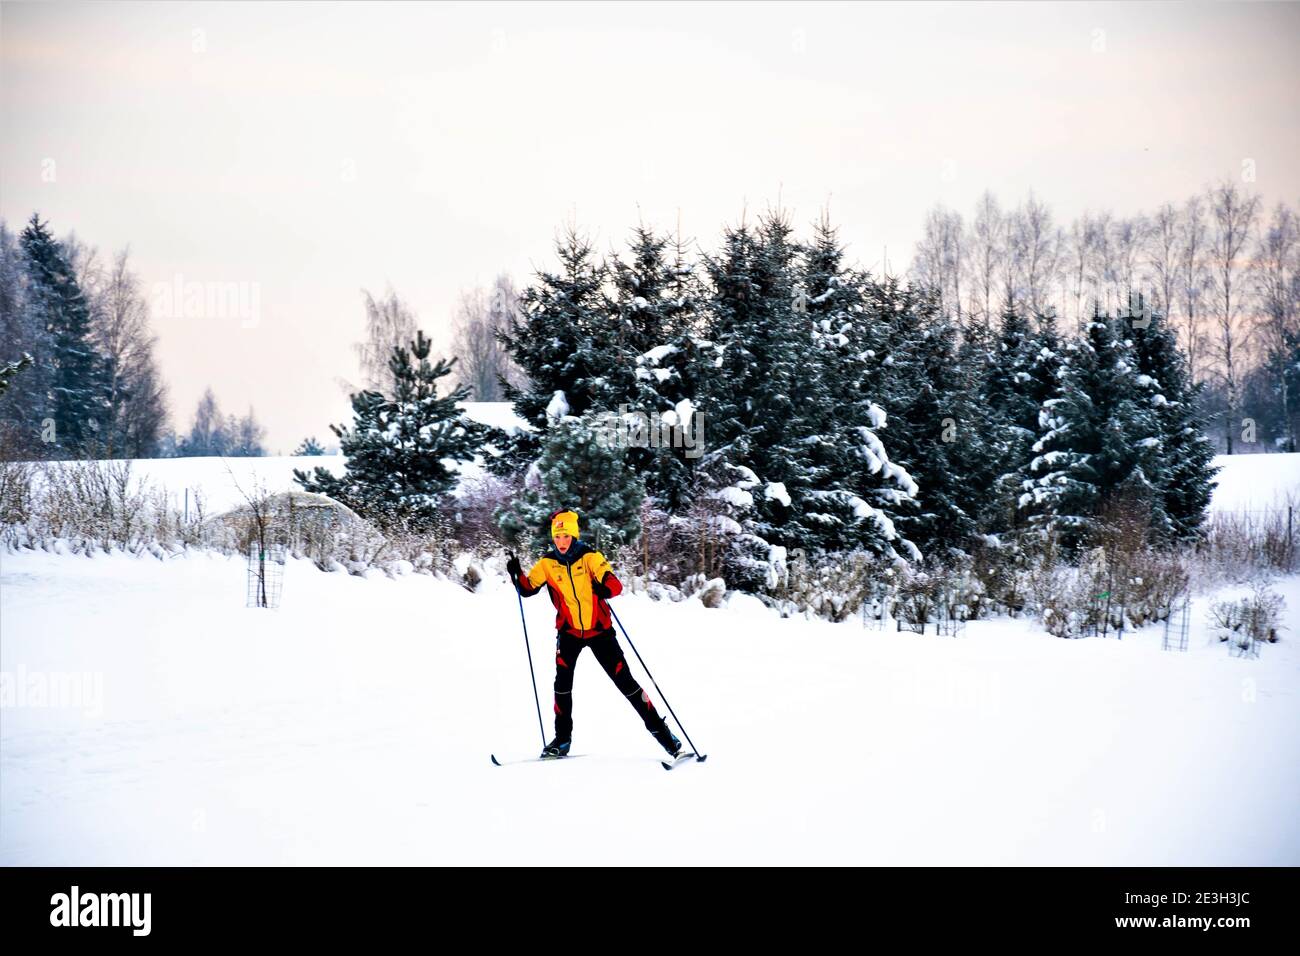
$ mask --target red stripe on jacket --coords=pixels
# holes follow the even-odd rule
[[[593,593],[593,602],[596,610],[594,619],[591,623],[595,626],[588,628],[580,628],[570,617],[567,604],[561,595],[547,582],[546,586],[553,604],[557,610],[556,627],[580,638],[591,638],[612,628],[612,616],[605,599]],[[609,589],[611,597],[621,594],[624,587],[612,571],[607,573],[601,582]],[[526,596],[537,593],[541,588],[532,586],[526,573],[521,573],[518,580],[519,587]]]

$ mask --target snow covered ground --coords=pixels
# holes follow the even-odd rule
[[[297,863],[536,864],[712,863],[1212,865],[1300,865],[1300,577],[1283,580],[1288,630],[1256,660],[1233,659],[1204,626],[1208,597],[1194,601],[1190,651],[1163,652],[1158,628],[1116,640],[1057,641],[1024,621],[974,622],[959,639],[868,631],[858,623],[783,620],[741,595],[719,610],[625,594],[612,604],[708,762],[664,773],[660,751],[593,659],[579,662],[575,692],[575,761],[494,768],[487,755],[532,756],[541,746],[516,598],[497,567],[477,594],[426,576],[363,579],[291,561],[278,610],[246,609],[243,561],[199,553],[172,559],[0,554],[0,863],[45,865]],[[541,594],[524,602],[549,735],[554,613]]]
[[[319,465],[340,476],[344,471],[345,460],[341,455],[239,458],[202,457],[198,458],[142,459],[132,461],[133,474],[153,485],[166,488],[177,507],[183,507],[185,490],[189,488],[191,510],[195,493],[201,494],[207,514],[217,514],[244,504],[240,488],[247,492],[259,481],[271,492],[301,490],[292,478],[295,468],[310,473]],[[1223,468],[1217,477],[1212,509],[1218,511],[1285,507],[1289,497],[1300,506],[1300,454],[1216,456],[1215,463]],[[510,403],[495,403],[463,403],[467,414],[474,420],[508,430],[528,427],[514,415]],[[479,465],[466,463],[460,470],[465,477],[477,477],[484,472]]]
[[[320,465],[336,475],[343,475],[346,460],[340,455],[319,456],[280,456],[227,458],[217,457],[138,459],[131,462],[132,474],[136,479],[167,490],[169,498],[178,509],[186,508],[186,491],[189,491],[188,508],[193,516],[197,498],[201,497],[205,515],[219,514],[244,505],[244,494],[251,492],[258,483],[271,492],[303,490],[292,478],[295,468],[310,474]],[[507,402],[465,402],[460,406],[470,419],[511,432],[530,427],[513,413],[513,405]],[[477,463],[465,463],[458,469],[463,477],[476,477],[483,474],[484,469]]]
[[[1300,507],[1300,453],[1216,456],[1214,463],[1222,468],[1216,479],[1216,487],[1211,506],[1213,511],[1236,511],[1270,509],[1291,505]]]

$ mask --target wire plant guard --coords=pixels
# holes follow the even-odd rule
[[[1174,600],[1165,617],[1162,649],[1168,651],[1186,652],[1188,647],[1190,624],[1190,593],[1184,592]]]
[[[246,607],[279,608],[286,557],[284,545],[276,543],[263,545],[254,540],[248,547]]]

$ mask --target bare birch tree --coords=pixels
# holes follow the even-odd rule
[[[1241,405],[1241,389],[1252,324],[1243,318],[1242,312],[1248,287],[1245,282],[1249,266],[1245,253],[1258,215],[1259,201],[1258,196],[1249,196],[1234,183],[1226,181],[1210,190],[1208,199],[1210,211],[1209,263],[1214,301],[1214,332],[1211,351],[1215,364],[1215,376],[1222,388],[1224,397],[1224,431],[1227,454],[1234,452],[1233,438]]]

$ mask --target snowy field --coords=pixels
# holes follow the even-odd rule
[[[1217,512],[1254,511],[1284,508],[1289,504],[1300,509],[1300,453],[1217,456],[1214,462],[1223,468],[1216,477],[1216,487],[1210,509]]]
[[[299,469],[311,475],[319,465],[337,476],[345,471],[345,457],[337,454],[318,456],[279,456],[228,458],[216,457],[143,459],[131,460],[132,476],[139,481],[167,490],[169,499],[179,511],[187,506],[187,489],[189,514],[193,517],[197,501],[201,500],[205,516],[216,515],[244,505],[244,495],[260,486],[271,492],[303,490],[294,480],[294,470]],[[460,405],[469,419],[509,431],[528,428],[528,424],[514,414],[513,405],[507,402],[467,402]],[[465,462],[455,469],[466,479],[484,474],[481,462]],[[323,444],[337,444],[337,439],[332,433],[319,438]]]
[[[722,610],[624,595],[612,604],[707,761],[664,773],[660,750],[593,660],[582,659],[576,677],[574,752],[589,756],[559,763],[493,767],[488,756],[531,757],[541,746],[515,594],[495,566],[478,594],[426,576],[363,579],[290,562],[280,610],[246,609],[243,561],[199,554],[167,560],[123,556],[75,557],[43,553],[0,554],[0,669],[7,684],[0,719],[0,863],[51,865],[296,863],[509,864],[879,864],[1300,865],[1300,576],[1277,583],[1287,602],[1287,631],[1256,660],[1231,658],[1205,627],[1206,596],[1194,601],[1190,652],[1163,653],[1157,628],[1116,640],[1057,641],[1024,621],[976,622],[958,639],[864,630],[860,624],[780,619],[750,598],[736,597]],[[549,736],[554,611],[541,594],[524,602]],[[1260,457],[1235,459],[1226,487],[1250,487],[1237,462],[1259,474]]]

